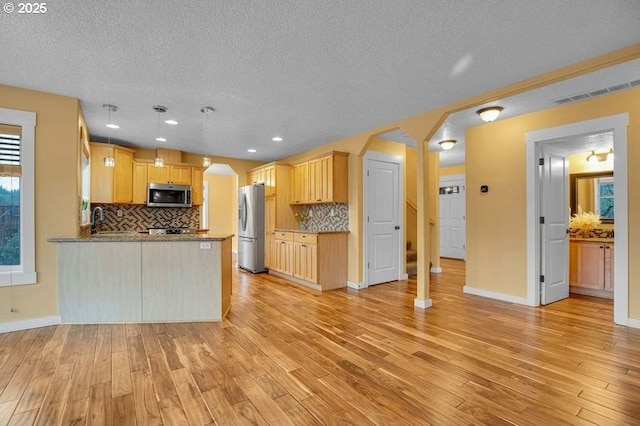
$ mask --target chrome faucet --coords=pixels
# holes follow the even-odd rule
[[[93,234],[97,233],[97,227],[96,214],[98,211],[100,215],[98,219],[102,222],[105,220],[105,215],[102,207],[98,206],[93,209],[93,211],[91,217],[91,223],[92,225],[91,230],[91,234]]]

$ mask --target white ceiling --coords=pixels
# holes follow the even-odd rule
[[[269,161],[388,124],[407,117],[640,42],[640,2],[633,0],[492,0],[478,1],[404,0],[194,1],[109,1],[68,0],[47,3],[47,12],[40,16],[1,13],[0,20],[0,83],[80,98],[92,138],[103,141],[107,136],[105,102],[119,106],[112,119],[122,127],[111,132],[113,140],[143,147],[163,146],[195,152]],[[179,126],[160,125],[160,132],[169,142],[157,143],[157,116],[151,106],[159,104],[169,108],[164,118],[176,118]],[[204,105],[215,107],[206,133],[200,108]],[[505,115],[516,110],[517,105],[506,105]],[[284,142],[271,142],[272,136],[283,136]]]

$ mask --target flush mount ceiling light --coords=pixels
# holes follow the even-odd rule
[[[205,139],[206,139],[208,132],[208,115],[214,111],[214,108],[210,106],[203,106],[200,110],[204,115],[205,119],[204,128],[204,135]],[[207,155],[206,154],[203,158],[203,167],[208,168],[211,164],[211,158]]]
[[[159,136],[160,122],[160,115],[166,112],[167,108],[163,106],[159,105],[155,105],[151,108],[157,113],[157,132],[156,141],[166,142],[166,138],[161,137]],[[154,167],[164,167],[164,163],[163,159],[158,155],[154,160]]]
[[[247,152],[252,153],[258,152],[255,150],[257,149],[250,148],[252,149],[247,149]]]
[[[165,120],[165,123],[171,125],[176,125],[179,123],[175,120],[169,119],[170,120]]]
[[[476,112],[484,122],[491,122],[497,119],[500,114],[504,108],[499,106],[491,106],[493,107],[488,107],[480,109]]]
[[[103,108],[108,109],[108,118],[106,126],[110,129],[119,128],[119,127],[111,122],[111,112],[117,111],[117,106],[110,104],[103,104]],[[104,157],[103,162],[106,167],[115,167],[115,158],[109,154],[108,156]],[[111,139],[110,141],[111,133],[111,129],[108,132],[108,144],[111,145]],[[115,125],[117,127],[111,127]]]
[[[442,149],[443,150],[448,150],[452,149],[457,142],[456,140],[450,139],[449,140],[445,140],[438,142],[438,143]]]
[[[272,141],[276,142],[280,142],[283,141],[283,138],[278,136],[275,137],[274,138],[273,136]]]

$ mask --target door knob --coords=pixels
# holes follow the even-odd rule
[[[396,230],[399,230],[400,228],[401,227],[397,225],[393,228]]]

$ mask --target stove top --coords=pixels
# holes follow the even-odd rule
[[[167,228],[148,228],[149,234],[152,235],[170,235],[191,234],[195,234],[197,231],[197,229],[185,227],[171,227]]]

